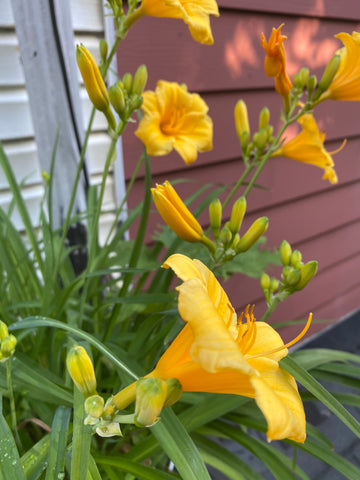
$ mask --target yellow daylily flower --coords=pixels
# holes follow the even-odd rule
[[[331,155],[339,150],[330,153],[325,150],[324,143],[325,137],[324,133],[320,132],[315,120],[312,114],[308,113],[299,118],[298,122],[301,123],[302,131],[292,139],[285,143],[275,152],[270,156],[282,156],[313,165],[324,169],[323,179],[328,179],[333,184],[337,183],[338,181],[337,175],[334,169],[334,163]]]
[[[292,83],[286,71],[286,57],[283,42],[287,37],[281,34],[282,23],[277,29],[273,28],[268,42],[267,43],[264,33],[261,34],[261,44],[265,51],[266,55],[264,63],[264,67],[266,75],[275,79],[275,88],[278,93],[284,97],[288,95],[292,87]]]
[[[155,91],[147,91],[143,93],[143,107],[144,115],[135,134],[142,140],[149,155],[158,156],[166,155],[175,149],[188,165],[197,160],[197,152],[204,152],[212,149],[212,143],[213,127],[211,119],[207,114],[208,107],[198,94],[189,93],[185,85],[180,85],[174,82],[159,81]]]
[[[239,320],[226,294],[211,271],[199,260],[193,260],[181,254],[176,254],[169,257],[163,266],[172,269],[183,282],[178,288],[179,294],[178,306],[181,317],[187,323],[160,359],[150,376],[162,379],[177,378],[180,382],[184,391],[236,394],[254,398],[265,417],[268,425],[267,435],[269,440],[288,438],[298,442],[305,442],[306,433],[304,409],[294,378],[278,366],[278,362],[288,354],[287,347],[294,343],[304,335],[311,323],[311,315],[303,332],[289,344],[284,344],[279,334],[269,324],[255,321],[252,310],[247,309],[245,313],[246,323],[242,323],[243,314]]]
[[[219,16],[219,12],[217,4],[215,0],[197,0],[196,2],[191,0],[143,0],[140,8],[144,14],[156,17],[162,17],[182,19],[188,26],[192,37],[197,41],[204,44],[213,44],[214,42],[211,30],[209,15]]]
[[[156,185],[156,188],[151,189],[153,199],[158,211],[163,219],[172,230],[182,239],[189,242],[197,242],[201,240],[203,236],[203,231],[201,226],[185,205],[178,195],[176,191],[167,180],[163,185]]]
[[[329,87],[319,98],[319,102],[327,99],[340,100],[356,101],[360,100],[360,33],[354,31],[352,35],[343,32],[336,35],[335,37],[341,40],[345,46],[337,52],[341,57],[339,69]]]

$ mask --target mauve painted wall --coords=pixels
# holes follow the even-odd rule
[[[194,182],[180,185],[178,191],[185,196],[195,191],[204,183],[213,182],[232,183],[243,171],[238,140],[233,123],[233,107],[240,97],[248,104],[251,125],[256,129],[259,111],[265,104],[270,108],[275,125],[283,101],[273,89],[273,79],[265,76],[263,69],[264,53],[259,40],[262,31],[268,38],[272,28],[284,23],[283,34],[287,34],[286,49],[290,76],[305,65],[319,77],[327,61],[341,44],[333,36],[340,31],[351,32],[360,28],[360,1],[310,0],[306,1],[224,0],[219,2],[221,17],[210,20],[216,44],[212,46],[200,45],[193,41],[186,26],[180,21],[165,19],[145,18],[138,22],[123,43],[118,59],[120,76],[127,71],[134,72],[139,64],[146,63],[149,71],[148,88],[154,89],[157,79],[186,83],[190,91],[198,91],[209,106],[214,125],[214,149],[201,155],[192,166],[186,166],[176,154],[151,159],[154,183],[177,178],[189,178]],[[321,179],[323,170],[290,160],[277,158],[270,161],[257,181],[270,190],[254,189],[248,198],[248,210],[244,227],[260,216],[267,215],[271,221],[267,235],[269,247],[278,246],[282,239],[287,239],[293,247],[301,250],[305,261],[315,259],[319,261],[319,271],[309,286],[280,305],[272,316],[271,321],[305,318],[311,310],[315,318],[336,320],[360,306],[360,103],[327,101],[315,110],[319,126],[326,131],[326,146],[329,151],[335,150],[346,136],[348,140],[346,147],[334,156],[339,182],[335,187]],[[255,313],[259,319],[266,308],[259,282],[239,275],[225,283],[225,287],[234,305],[240,309],[249,303],[256,303]],[[133,133],[136,126],[131,126],[124,137],[125,176],[129,180],[142,148],[140,143]],[[142,178],[138,178],[129,204],[130,208],[143,194]],[[162,222],[155,210],[151,215],[151,226]],[[311,332],[315,332],[325,324],[313,324]],[[286,337],[293,334],[288,328],[284,333]]]

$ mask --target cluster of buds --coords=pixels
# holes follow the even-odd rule
[[[310,261],[304,264],[302,261],[302,253],[298,250],[293,251],[290,245],[285,239],[281,244],[279,250],[281,261],[283,266],[282,273],[282,282],[275,278],[271,278],[265,273],[262,274],[260,281],[268,306],[272,305],[274,301],[278,302],[283,300],[292,294],[303,289],[310,281],[316,273],[318,265],[316,261]]]
[[[250,128],[248,118],[248,113],[246,104],[243,100],[239,100],[236,105],[234,111],[235,126],[241,147],[244,161],[246,165],[251,154],[255,149],[256,156],[259,157],[268,146],[273,143],[274,139],[273,135],[273,126],[269,124],[270,116],[270,112],[268,108],[264,106],[259,115],[259,130],[253,134],[251,141],[250,140]]]
[[[106,86],[100,70],[92,54],[82,45],[78,45],[76,50],[77,62],[87,91],[90,99],[96,109],[103,112],[108,122],[109,127],[118,134],[122,132],[134,111],[141,107],[143,101],[142,94],[146,85],[147,79],[147,70],[145,65],[141,65],[137,70],[134,77],[129,73],[125,74],[122,79],[117,82],[108,90]],[[107,55],[107,42],[104,40],[100,42],[100,54],[103,62],[105,63]],[[111,105],[119,116],[121,121],[117,124],[111,108]]]
[[[132,423],[139,427],[149,427],[156,423],[163,408],[170,406],[178,401],[182,393],[181,383],[175,378],[164,380],[154,377],[148,377],[142,378],[125,388],[115,395],[109,398],[106,403],[96,390],[96,381],[93,364],[85,349],[77,344],[68,353],[66,361],[68,371],[76,386],[85,397],[85,408],[86,416],[84,423],[92,426],[98,435],[104,437],[121,436],[120,423]],[[119,415],[119,411],[123,410],[135,401],[135,414]]]
[[[235,257],[238,253],[244,253],[252,247],[266,231],[268,227],[269,221],[267,217],[261,217],[254,221],[241,238],[239,233],[246,211],[246,201],[245,197],[240,197],[233,205],[231,216],[229,221],[221,229],[222,219],[222,206],[220,200],[216,199],[210,204],[209,209],[210,226],[216,241],[216,245],[215,260],[220,258],[224,261],[228,261]]]
[[[10,358],[14,354],[17,341],[15,335],[9,334],[7,326],[4,322],[0,321],[0,362],[4,362]]]

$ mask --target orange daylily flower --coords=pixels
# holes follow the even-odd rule
[[[339,150],[330,153],[325,149],[324,144],[325,137],[324,133],[320,132],[315,120],[312,114],[308,113],[299,118],[298,122],[302,125],[302,131],[292,139],[285,143],[275,152],[270,156],[282,156],[313,165],[324,169],[323,179],[328,179],[333,184],[337,183],[338,181],[337,175],[334,169],[334,163],[331,155]]]
[[[268,425],[267,435],[269,440],[288,438],[303,443],[306,437],[304,408],[294,378],[279,366],[279,361],[288,354],[287,347],[302,337],[311,323],[311,315],[304,330],[294,341],[284,345],[280,336],[269,324],[255,321],[252,309],[245,312],[246,323],[242,323],[242,315],[238,321],[235,311],[226,294],[211,271],[199,260],[193,260],[181,254],[176,254],[169,257],[163,266],[172,269],[183,282],[178,288],[179,294],[178,306],[181,317],[187,323],[160,359],[154,370],[149,376],[166,380],[172,378],[178,379],[184,391],[237,394],[253,398],[264,415]]]
[[[284,97],[288,95],[292,87],[292,83],[286,71],[286,57],[283,42],[287,37],[281,34],[282,23],[277,29],[273,28],[269,41],[267,42],[263,32],[261,35],[261,43],[266,53],[264,67],[266,75],[274,77],[275,81],[275,88],[278,93]]]

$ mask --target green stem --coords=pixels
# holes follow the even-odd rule
[[[223,210],[226,207],[237,191],[240,186],[241,186],[248,175],[254,167],[253,165],[247,165],[244,172],[243,173],[232,189],[223,203]]]
[[[272,302],[270,306],[269,305],[265,313],[261,319],[260,321],[263,322],[267,321],[268,318],[272,313],[275,309],[278,304],[280,303],[280,299],[276,297],[274,297]]]
[[[11,362],[11,358],[10,358],[6,361],[7,377],[7,387],[9,392],[9,396],[11,416],[11,428],[17,444],[20,448],[21,446],[21,442],[17,429],[17,424],[16,409],[13,388],[12,383]]]

